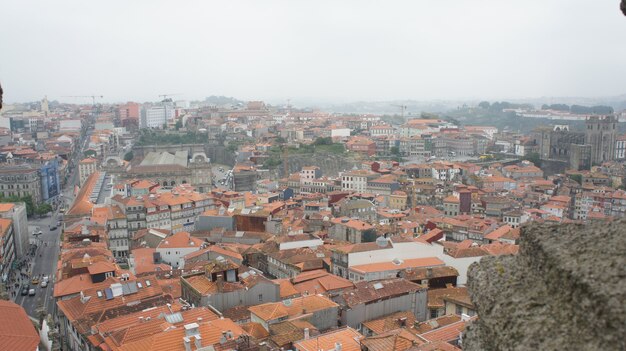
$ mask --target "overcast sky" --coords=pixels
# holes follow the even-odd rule
[[[254,99],[335,102],[361,100],[499,99],[550,96],[606,96],[626,93],[626,19],[619,10],[619,0],[534,0],[512,1],[497,0],[361,1],[165,1],[149,0],[115,1],[15,0],[0,4],[0,77],[7,102],[32,101],[47,95],[49,99],[72,100],[61,96],[103,94],[106,102],[159,100],[158,94],[180,93],[177,99],[199,99],[211,95],[233,96],[246,100]]]

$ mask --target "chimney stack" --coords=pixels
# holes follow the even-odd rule
[[[216,281],[219,293],[220,291],[221,293],[223,286],[224,278],[222,274],[218,274],[216,277]]]
[[[185,347],[185,351],[191,351],[191,347],[190,340],[187,336],[183,337],[184,347]]]
[[[427,270],[427,277],[430,278],[432,277],[432,267],[428,267]]]
[[[340,342],[336,342],[335,345],[335,349],[333,350],[337,351],[341,351],[342,349],[342,344]]]
[[[310,333],[309,328],[304,328],[304,338],[305,340],[309,339],[310,335]]]
[[[196,335],[195,338],[195,343],[196,349],[198,349],[202,348],[202,337],[200,335]]]

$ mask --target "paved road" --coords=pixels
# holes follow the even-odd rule
[[[213,182],[215,187],[216,186],[222,188],[230,189],[230,184],[228,183],[224,184],[220,184],[219,181],[221,180],[225,180],[227,172],[232,168],[226,165],[216,164],[212,164],[211,169],[212,167]],[[222,168],[224,171],[222,172],[218,169]]]
[[[35,225],[39,227],[43,233],[39,238],[39,244],[34,259],[34,264],[32,268],[31,276],[41,276],[46,275],[50,277],[50,281],[46,289],[39,286],[28,285],[30,288],[35,289],[36,296],[18,296],[16,302],[24,307],[28,315],[33,317],[37,317],[37,309],[41,307],[45,308],[49,314],[53,312],[54,303],[52,295],[54,287],[54,275],[59,252],[59,243],[60,229],[49,230],[49,226],[56,223],[56,214],[41,219],[29,221],[29,227],[35,228]],[[25,283],[22,287],[26,286]]]
[[[51,230],[49,229],[56,224],[59,219],[59,208],[49,216],[41,218],[29,219],[29,234],[37,230],[42,230],[42,235],[35,239],[30,240],[37,243],[37,251],[32,259],[33,263],[31,271],[31,276],[49,276],[50,281],[46,288],[31,285],[29,282],[25,282],[19,289],[15,302],[23,306],[29,316],[33,317],[37,317],[37,310],[42,307],[50,314],[54,314],[55,305],[53,295],[57,262],[59,258],[61,227]],[[69,208],[74,199],[74,188],[78,181],[78,174],[76,166],[78,162],[82,157],[82,151],[86,149],[88,145],[88,137],[84,137],[81,141],[81,151],[78,152],[71,161],[73,167],[68,170],[69,177],[65,187],[62,190],[62,203],[61,207]],[[35,296],[23,296],[19,293],[24,286],[28,286],[31,289],[35,289]]]

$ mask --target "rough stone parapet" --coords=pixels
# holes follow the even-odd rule
[[[467,328],[463,341],[463,350],[626,350],[626,221],[610,223],[553,225],[534,224],[522,229],[519,256],[486,257],[469,268],[468,283],[472,300],[477,308],[479,320]]]

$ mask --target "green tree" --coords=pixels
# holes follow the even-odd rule
[[[134,157],[133,151],[131,150],[132,151],[128,151],[124,156],[124,160],[128,162],[130,162]]]
[[[400,151],[399,147],[395,146],[391,147],[390,150],[391,154],[398,156],[400,156]]]
[[[420,118],[425,119],[438,119],[439,117],[439,115],[433,113],[423,112],[420,114]]]
[[[287,142],[287,140],[281,136],[279,136],[274,140],[279,144],[283,144]]]
[[[314,141],[313,145],[317,146],[320,145],[329,145],[333,144],[332,138],[330,137],[319,137]]]
[[[27,215],[30,216],[34,214],[35,208],[32,198],[29,194],[28,196],[20,197],[15,196],[7,197],[0,197],[0,203],[12,203],[21,202],[25,203],[26,207]]]
[[[478,104],[479,107],[486,110],[489,109],[490,105],[491,104],[487,101],[483,101]]]
[[[50,204],[46,203],[43,203],[41,204],[35,208],[35,214],[39,215],[40,216],[44,215],[52,211],[52,207]]]
[[[582,176],[581,174],[571,174],[570,173],[569,178],[575,181],[580,184],[582,184],[583,181]]]
[[[83,153],[85,157],[96,157],[97,155],[96,151],[92,150],[87,150]]]
[[[523,160],[526,160],[532,162],[535,166],[540,167],[541,167],[541,158],[539,154],[540,153],[533,152],[535,153],[531,153],[523,158]]]
[[[180,120],[178,120],[175,124],[175,129],[178,130],[183,127],[182,121]]]

